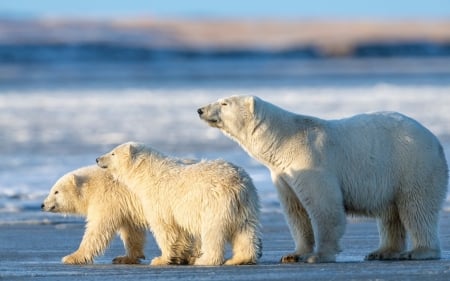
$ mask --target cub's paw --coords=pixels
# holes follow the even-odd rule
[[[112,261],[113,264],[140,264],[141,261],[140,258],[135,258],[127,256],[117,256],[119,257],[115,257]],[[144,258],[146,257],[141,257]]]
[[[157,257],[153,258],[150,264],[152,266],[161,266],[170,264],[170,261],[160,256],[161,257]]]
[[[220,258],[210,258],[203,256],[202,256],[195,261],[194,265],[201,266],[215,266],[222,265],[224,261]]]
[[[246,258],[236,258],[234,257],[225,261],[224,265],[252,265],[256,264],[256,261],[254,259]]]
[[[68,255],[62,258],[62,263],[67,264],[92,264],[93,262],[92,258],[86,257],[82,255],[74,254],[70,254],[72,255]]]

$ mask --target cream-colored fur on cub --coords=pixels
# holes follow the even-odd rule
[[[113,179],[109,172],[96,166],[88,166],[70,172],[63,176],[55,183],[41,207],[44,211],[76,215],[86,217],[86,229],[78,250],[62,259],[64,264],[85,264],[92,263],[95,257],[103,253],[114,237],[117,232],[123,241],[127,254],[115,258],[112,263],[129,264],[135,264],[140,263],[140,259],[144,258],[144,249],[146,237],[146,222],[140,200],[122,184]]]
[[[377,218],[380,236],[380,248],[367,255],[368,260],[417,259],[436,259],[440,257],[440,245],[438,235],[439,212],[446,195],[448,182],[448,169],[443,149],[437,138],[428,130],[416,121],[399,113],[385,112],[358,115],[340,120],[327,120],[292,113],[254,96],[232,96],[198,109],[199,117],[236,141],[253,157],[269,168],[295,242],[295,251],[281,258],[283,262],[301,261],[312,262],[334,262],[340,250],[339,241],[345,232],[346,213]],[[413,249],[407,250],[407,233],[411,239]]]
[[[120,145],[97,159],[98,165],[110,171],[118,180],[123,182],[141,199],[147,221],[161,250],[161,256],[155,258],[151,261],[151,265],[184,264],[207,265],[220,265],[224,263],[228,265],[254,264],[261,255],[261,242],[259,228],[259,201],[256,190],[251,179],[243,169],[221,160],[207,161],[182,161],[166,156],[155,150],[138,143],[131,142]],[[226,243],[230,243],[233,251],[231,259],[224,261]]]

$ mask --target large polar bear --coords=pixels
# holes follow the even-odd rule
[[[155,150],[138,143],[130,142],[118,146],[108,153],[98,158],[97,162],[100,167],[108,169],[118,180],[123,182],[141,199],[148,224],[161,250],[161,256],[152,259],[151,265],[181,264],[210,265],[222,265],[224,261],[225,244],[229,242],[232,246],[233,256],[225,262],[226,265],[254,264],[261,255],[261,242],[259,230],[259,199],[251,179],[244,170],[222,160],[208,161],[192,161],[188,163],[166,156]]]
[[[334,262],[340,250],[339,241],[345,232],[346,213],[373,217],[377,217],[380,236],[380,248],[367,255],[366,260],[417,259],[436,259],[440,257],[440,247],[438,235],[438,224],[439,212],[446,194],[448,179],[448,169],[443,150],[437,138],[429,131],[414,120],[398,113],[385,112],[359,115],[341,120],[324,120],[313,117],[294,114],[253,96],[232,96],[198,109],[198,115],[211,126],[218,128],[237,142],[252,156],[269,168],[295,242],[295,252],[282,257],[281,262],[305,261],[310,262]],[[407,252],[407,231],[411,238],[413,249]]]
[[[86,217],[86,229],[78,250],[62,259],[64,264],[83,264],[92,263],[94,258],[103,252],[118,232],[123,240],[127,255],[116,257],[112,263],[138,264],[144,256],[143,252],[145,243],[147,226],[142,207],[138,198],[123,185],[114,180],[109,172],[94,165],[78,169],[64,175],[55,183],[41,207],[44,211],[80,215]]]

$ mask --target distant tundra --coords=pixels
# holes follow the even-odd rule
[[[445,198],[448,184],[448,169],[443,149],[437,138],[426,128],[413,119],[395,112],[382,112],[370,114],[363,114],[340,120],[327,120],[292,113],[254,96],[231,96],[198,109],[199,116],[211,126],[217,128],[240,144],[250,155],[268,167],[279,195],[290,230],[295,242],[295,251],[280,258],[282,262],[334,262],[340,250],[339,241],[344,234],[347,213],[377,218],[380,237],[380,247],[366,256],[366,260],[408,260],[439,259],[441,254],[438,233],[439,212]],[[407,233],[411,239],[413,249],[407,250]]]

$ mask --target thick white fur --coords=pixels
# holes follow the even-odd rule
[[[155,265],[180,264],[211,265],[222,265],[224,261],[225,245],[228,241],[232,245],[233,257],[224,263],[229,265],[255,263],[261,255],[261,240],[259,236],[259,200],[253,183],[244,170],[222,160],[206,161],[182,161],[164,155],[141,144],[130,142],[121,145],[97,159],[98,165],[111,171],[113,175],[126,184],[141,199],[149,226],[161,251],[161,256],[154,258],[150,264]]]
[[[83,264],[92,263],[94,258],[104,252],[116,233],[119,233],[126,250],[126,254],[115,258],[112,263],[136,264],[145,256],[143,252],[146,238],[146,222],[141,204],[137,197],[123,185],[114,180],[109,172],[96,166],[87,166],[68,173],[61,177],[50,190],[49,194],[42,205],[43,210],[50,212],[78,215],[86,217],[86,229],[78,250],[62,259],[64,264]]]
[[[440,257],[440,248],[438,236],[438,224],[439,212],[446,194],[448,179],[448,169],[443,150],[437,138],[429,131],[416,121],[398,113],[384,112],[358,115],[350,118],[338,120],[324,120],[313,117],[294,114],[253,96],[235,96],[223,99],[199,109],[198,113],[210,126],[216,127],[236,141],[252,156],[269,168],[296,245],[295,252],[281,258],[284,263],[300,260],[310,262],[333,262],[340,249],[339,242],[345,231],[346,213],[377,218],[380,236],[380,248],[369,254],[365,259],[436,259]],[[406,251],[408,233],[412,241],[412,250]]]

